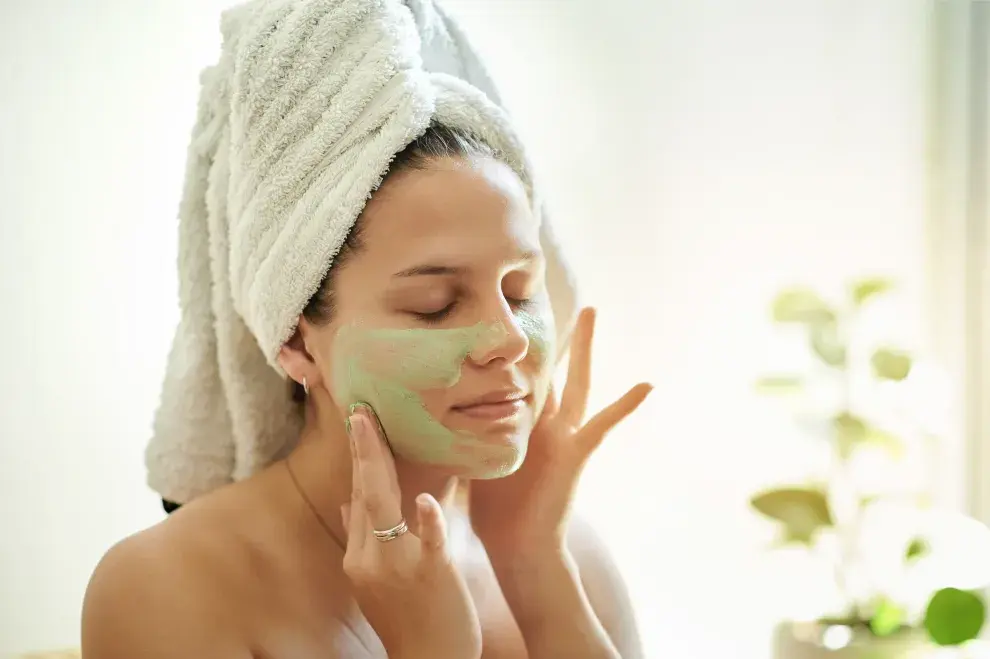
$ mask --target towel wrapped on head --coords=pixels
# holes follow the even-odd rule
[[[300,314],[327,274],[338,251],[396,155],[435,122],[485,141],[521,178],[538,214],[540,205],[528,160],[479,58],[451,18],[429,0],[254,0],[225,11],[221,21],[223,45],[219,62],[203,71],[199,110],[188,153],[187,171],[180,210],[179,263],[181,317],[169,356],[162,395],[146,457],[149,485],[166,500],[183,503],[228,483],[248,477],[292,449],[301,429],[302,415],[276,359],[280,350],[295,330]],[[559,333],[569,332],[576,305],[571,277],[544,216],[540,233],[547,259],[547,282]]]

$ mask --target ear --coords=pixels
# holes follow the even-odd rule
[[[278,363],[290,378],[301,385],[305,382],[309,388],[322,384],[322,376],[313,357],[307,348],[304,336],[307,328],[305,319],[301,318],[294,334],[281,348],[278,357]]]

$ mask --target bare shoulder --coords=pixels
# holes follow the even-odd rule
[[[100,560],[89,582],[83,604],[82,636],[83,654],[89,659],[111,659],[140,656],[150,659],[169,659],[173,657],[208,656],[222,658],[251,657],[246,647],[238,647],[238,638],[230,618],[233,612],[218,606],[217,597],[224,576],[216,571],[217,563],[209,546],[192,538],[193,524],[171,519],[117,542]]]
[[[118,542],[103,557],[92,575],[83,603],[82,652],[87,659],[173,659],[199,657],[222,659],[251,659],[255,657],[368,656],[353,622],[353,602],[349,599],[339,561],[329,560],[323,535],[316,535],[316,542],[300,535],[292,510],[281,505],[278,493],[264,488],[264,483],[244,481],[211,493],[179,509],[162,522]]]
[[[579,516],[575,515],[570,522],[568,530],[567,541],[568,548],[576,563],[581,573],[582,579],[590,579],[596,581],[615,581],[617,586],[623,585],[619,571],[606,544],[592,524],[587,520]]]
[[[569,550],[578,568],[582,585],[593,609],[619,651],[622,657],[637,658],[643,656],[633,608],[625,582],[607,546],[595,529],[587,520],[575,516],[570,523],[567,540]]]

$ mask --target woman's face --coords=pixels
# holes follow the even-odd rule
[[[437,160],[429,169],[404,171],[388,179],[367,205],[362,220],[362,248],[335,272],[334,317],[328,326],[301,325],[302,338],[336,406],[345,414],[353,403],[368,403],[377,413],[394,454],[408,461],[437,467],[467,478],[491,478],[509,474],[522,463],[531,430],[545,402],[555,356],[555,330],[546,289],[538,223],[533,216],[522,184],[509,167],[488,158]]]

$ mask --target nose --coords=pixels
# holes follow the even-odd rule
[[[473,363],[479,366],[487,366],[499,361],[509,364],[514,364],[523,360],[529,352],[529,336],[523,331],[511,308],[504,304],[497,317],[468,357]]]

